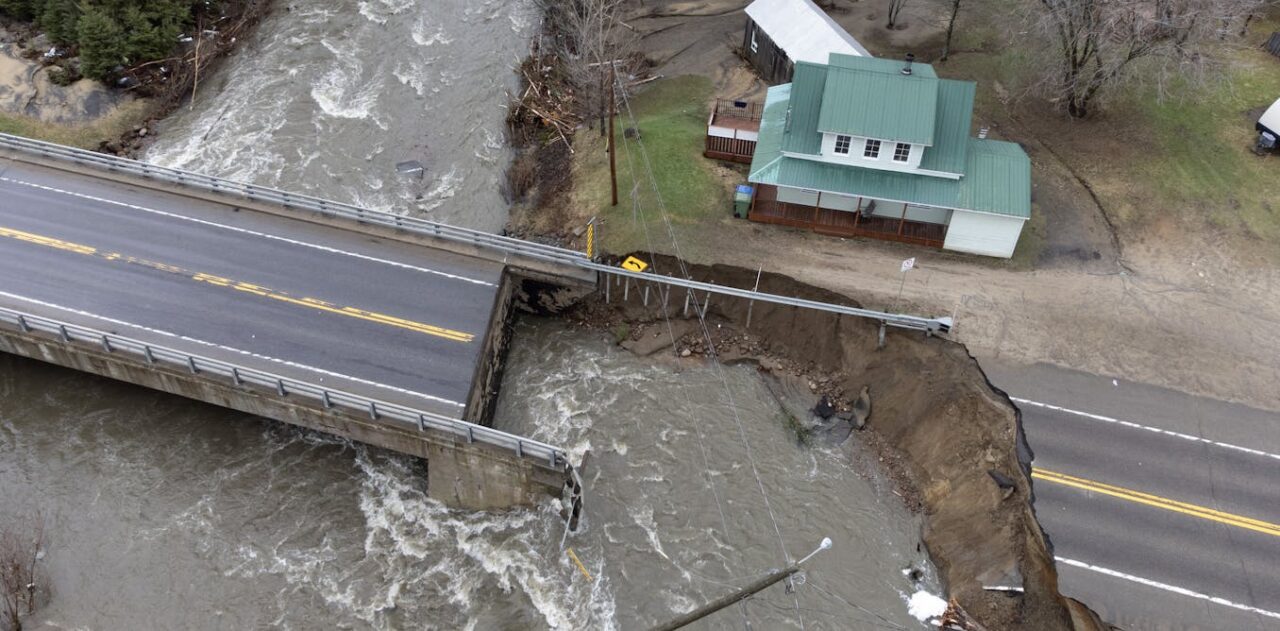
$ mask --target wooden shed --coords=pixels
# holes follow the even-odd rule
[[[830,52],[858,56],[870,56],[867,50],[811,0],[756,0],[746,7],[747,19],[742,46],[743,53],[767,84],[778,84],[790,82],[795,62],[826,63]]]

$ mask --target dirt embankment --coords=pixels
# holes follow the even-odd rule
[[[134,158],[153,141],[157,122],[197,95],[199,88],[273,7],[273,0],[232,0],[197,9],[192,34],[178,43],[170,56],[120,69],[106,84],[79,76],[77,50],[55,48],[34,24],[0,18],[0,112],[16,115],[34,123],[26,126],[32,136],[46,136],[48,140],[69,141],[100,151]],[[74,132],[111,118],[127,119],[81,135]],[[67,75],[70,71],[76,80],[63,86],[53,77]],[[127,105],[131,111],[121,115]]]
[[[924,542],[944,582],[947,593],[981,628],[1037,630],[1108,629],[1086,606],[1059,594],[1051,546],[1036,519],[1030,473],[1031,454],[1022,433],[1020,413],[1006,395],[992,386],[964,345],[914,332],[888,330],[885,348],[877,348],[878,323],[864,319],[762,303],[750,307],[742,300],[712,295],[707,320],[715,350],[703,340],[703,332],[684,317],[684,293],[672,292],[665,302],[675,339],[671,341],[663,314],[663,296],[656,285],[647,292],[633,284],[624,302],[622,286],[611,288],[609,304],[599,294],[568,312],[568,319],[615,332],[626,346],[644,354],[660,350],[695,359],[715,353],[723,361],[755,361],[762,370],[802,377],[815,395],[827,394],[837,409],[849,409],[862,388],[869,388],[873,408],[864,432],[855,435],[876,451],[909,507],[925,514]],[[851,305],[850,299],[773,273],[760,277],[760,291]],[[731,286],[752,287],[756,271],[726,266],[688,266],[693,279]],[[675,259],[663,257],[651,262],[659,272],[676,272]]]

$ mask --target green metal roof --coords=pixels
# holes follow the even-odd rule
[[[878,72],[889,74],[900,74],[902,69],[905,65],[905,61],[867,56],[858,56],[836,53],[830,53],[828,57],[828,65],[837,67]],[[937,78],[936,72],[932,66],[926,63],[915,62],[912,66],[913,76],[928,78]]]
[[[817,129],[828,74],[837,69],[802,62],[796,64],[792,83],[769,88],[748,180],[755,183],[821,190],[871,198],[1025,218],[1030,218],[1030,161],[1021,147],[1013,143],[969,138],[975,87],[970,81],[935,80],[937,98],[935,115],[938,122],[934,146],[925,149],[921,169],[959,174],[960,179],[906,172],[891,171],[819,161],[821,134]],[[883,67],[901,68],[901,63],[873,60]],[[832,55],[833,63],[852,63],[839,57]]]
[[[940,172],[959,174],[963,173],[969,141],[976,84],[968,81],[940,80],[938,84],[937,123],[933,145],[925,150],[920,165],[921,169]]]
[[[1030,162],[1019,146],[997,141],[971,139],[967,154],[966,175],[958,180],[914,174],[862,168],[778,155],[773,159],[760,155],[758,147],[749,182],[767,184],[826,191],[870,198],[929,206],[974,211],[1023,218],[1030,218]],[[997,145],[1012,145],[1008,149]]]
[[[822,99],[828,68],[823,65],[801,62],[795,64],[791,86],[789,94],[796,96],[790,102],[791,111],[787,120],[782,150],[792,153],[816,155],[820,154],[822,135],[817,129]],[[768,92],[773,93],[772,87]]]
[[[913,75],[900,74],[905,63],[872,58],[838,56],[837,64],[828,66],[817,130],[826,133],[837,133],[925,145],[933,145],[938,102],[939,79],[921,74],[928,64],[913,64]]]

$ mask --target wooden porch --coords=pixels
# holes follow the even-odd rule
[[[906,220],[905,217],[892,218],[866,214],[862,212],[849,212],[777,201],[777,187],[757,184],[748,217],[752,221],[809,229],[821,234],[843,237],[865,237],[939,248],[943,247],[947,229],[947,225]]]
[[[713,105],[708,124],[704,154],[708,158],[745,163],[751,163],[754,152],[763,109],[762,104],[741,101],[717,100]]]

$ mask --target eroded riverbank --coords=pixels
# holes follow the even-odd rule
[[[645,290],[638,285],[627,292],[620,287],[611,292],[611,303],[599,295],[570,311],[568,317],[590,327],[613,332],[625,345],[667,349],[666,355],[750,363],[765,371],[807,382],[813,404],[821,393],[839,410],[849,410],[864,387],[870,393],[872,408],[866,432],[853,435],[870,448],[896,485],[895,494],[924,517],[923,541],[950,596],[979,623],[990,629],[1107,629],[1088,608],[1059,594],[1051,548],[1035,516],[1030,466],[1033,457],[1022,431],[1020,413],[1004,393],[992,386],[964,345],[912,332],[889,330],[884,348],[878,348],[879,324],[869,320],[721,297],[710,302],[704,330],[683,307],[683,294],[664,295],[657,285]],[[751,286],[756,272],[727,266],[678,265],[671,257],[648,257],[655,270],[677,273],[686,268],[694,280],[736,287]],[[759,282],[760,291],[850,305],[848,298],[776,274],[763,274]]]

